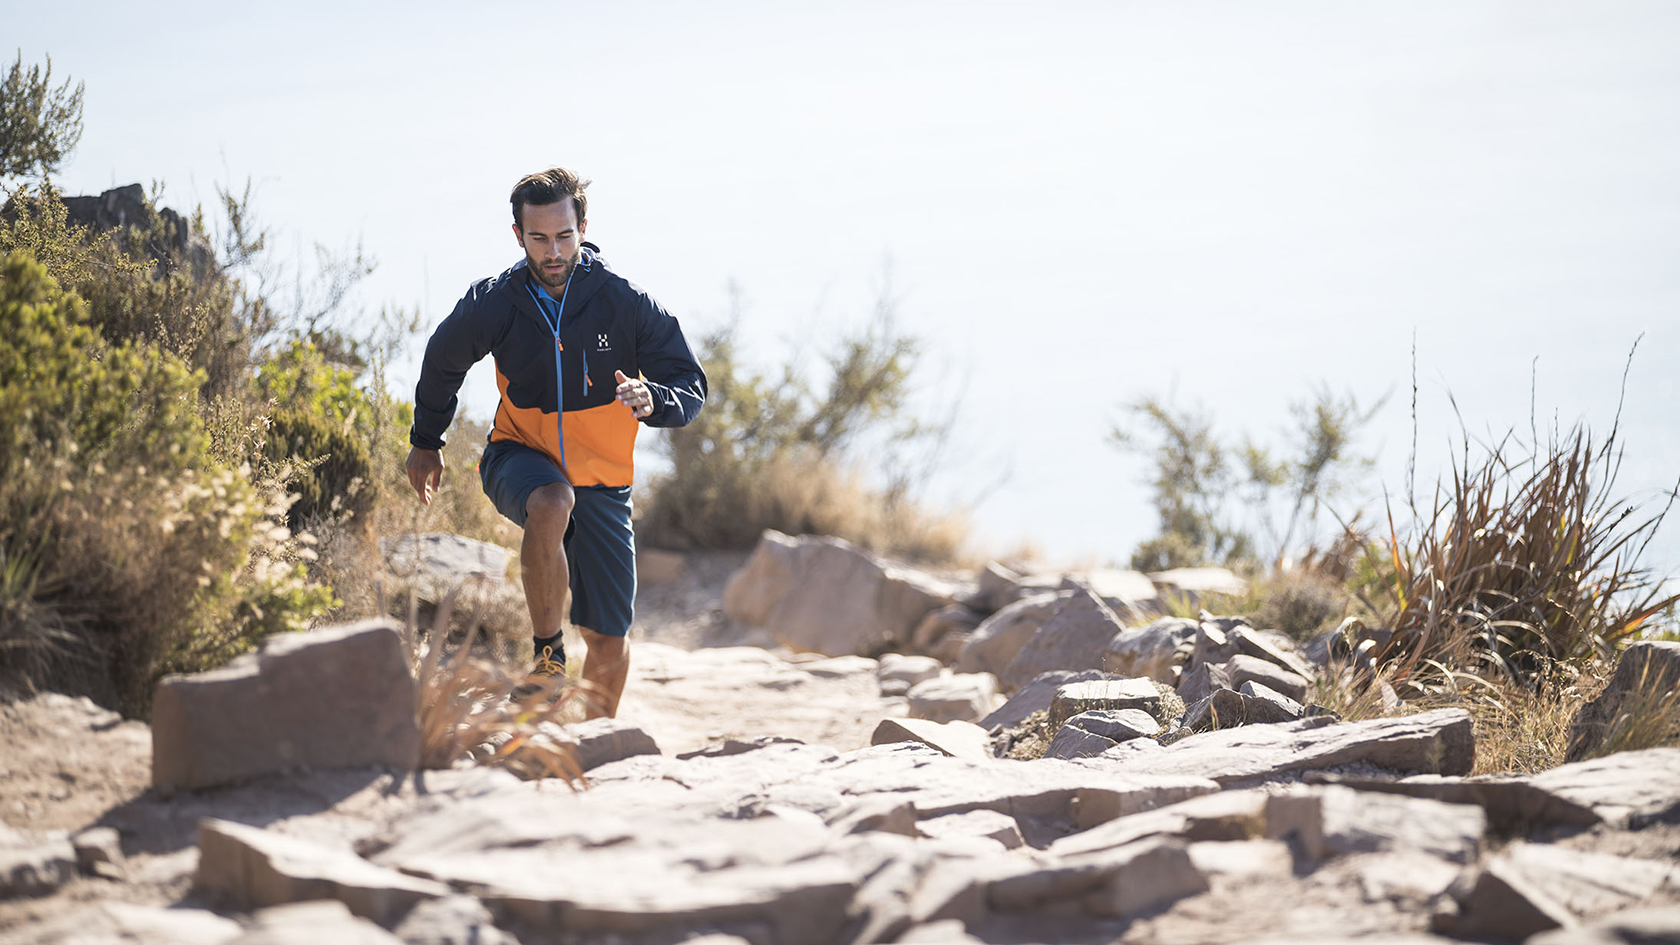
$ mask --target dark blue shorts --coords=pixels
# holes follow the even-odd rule
[[[632,622],[636,583],[634,534],[631,523],[632,504],[630,487],[574,487],[575,503],[564,541],[572,599],[570,616],[573,625],[608,636],[625,637]],[[488,443],[478,465],[484,490],[501,514],[523,528],[527,519],[526,502],[532,491],[544,485],[566,481],[559,468],[544,454],[511,440]]]

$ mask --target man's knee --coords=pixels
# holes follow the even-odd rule
[[[626,637],[603,634],[580,627],[579,632],[588,648],[590,656],[613,662],[626,658],[628,654],[628,642]]]
[[[575,502],[575,494],[571,484],[564,482],[555,482],[537,488],[530,493],[526,501],[527,527],[552,528],[564,529],[569,521]]]

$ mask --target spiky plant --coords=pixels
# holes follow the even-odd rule
[[[1661,579],[1640,563],[1641,555],[1660,525],[1674,497],[1658,512],[1641,518],[1641,505],[1611,496],[1622,456],[1614,430],[1600,445],[1580,426],[1533,459],[1511,460],[1509,437],[1473,461],[1468,441],[1453,464],[1450,483],[1439,488],[1432,512],[1403,546],[1390,519],[1388,594],[1395,632],[1376,658],[1394,667],[1395,682],[1418,693],[1449,684],[1457,673],[1542,687],[1559,667],[1606,659],[1639,634],[1645,622],[1680,599],[1664,593]]]

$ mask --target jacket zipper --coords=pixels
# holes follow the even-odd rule
[[[566,471],[564,436],[563,430],[564,394],[562,359],[561,354],[563,350],[560,328],[569,287],[569,279],[563,292],[553,322],[549,322],[547,310],[543,305],[536,289],[528,283],[527,288],[544,320],[551,330],[555,344],[554,354],[556,374],[556,424],[557,442],[559,446],[562,473]],[[587,384],[587,371],[584,377]]]

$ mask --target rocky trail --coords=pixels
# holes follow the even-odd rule
[[[632,676],[618,718],[558,730],[587,769],[585,788],[474,766],[418,772],[389,760],[417,738],[395,706],[413,686],[396,629],[375,622],[279,640],[226,671],[167,682],[181,715],[158,711],[154,728],[54,694],[0,706],[0,943],[643,943],[1090,942],[1680,942],[1680,748],[1622,752],[1526,776],[1468,777],[1477,748],[1468,715],[1460,709],[1396,710],[1365,721],[1341,721],[1309,704],[1323,656],[1230,618],[1156,619],[1159,587],[1193,591],[1229,575],[1023,574],[926,575],[887,565],[835,542],[769,536],[752,558],[665,560],[659,581],[645,574]],[[264,745],[219,743],[241,728],[237,704],[263,706]],[[1630,676],[1680,664],[1680,646],[1644,645]],[[352,671],[362,686],[300,686]],[[302,724],[325,711],[339,724]]]

